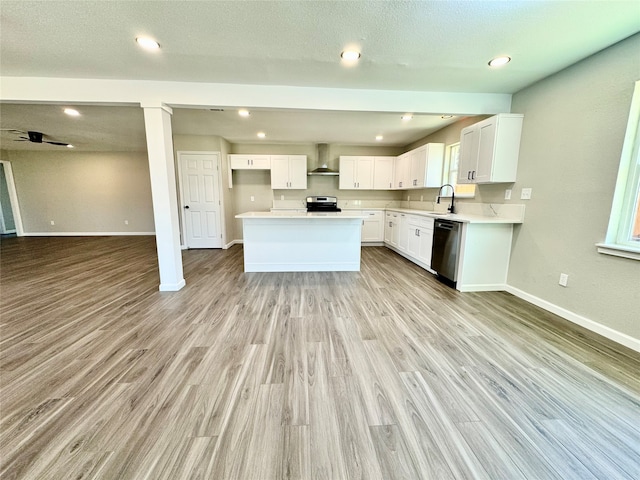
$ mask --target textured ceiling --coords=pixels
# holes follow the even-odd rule
[[[328,87],[388,90],[482,93],[513,93],[639,31],[640,27],[640,1],[574,1],[301,1],[53,1],[4,0],[0,1],[0,75],[15,76],[122,79]],[[352,144],[361,142],[356,126],[367,128],[368,144],[383,116],[338,118],[338,114],[301,112],[303,123],[297,117],[277,115],[270,119],[274,127],[272,141],[293,142],[308,138],[316,128],[319,141],[340,142],[346,125],[353,130]],[[225,132],[213,116],[196,111],[174,117],[174,129],[183,131],[182,121],[195,131],[202,127],[196,117],[233,141],[254,141],[256,117],[232,130],[227,121]],[[384,143],[402,145],[415,139],[415,134],[389,116]],[[38,118],[23,119],[5,105],[2,112],[2,128],[33,128]],[[339,53],[349,45],[363,52],[358,65],[346,68],[339,60]],[[159,40],[162,50],[151,54],[140,49],[133,40],[138,35],[149,35]],[[82,135],[83,123],[75,122],[75,131],[55,131],[57,119],[47,123],[43,118],[41,130],[56,136]],[[512,63],[498,70],[487,69],[487,61],[500,53],[513,56]],[[141,119],[140,113],[125,109],[133,115],[129,121],[114,116],[115,124],[128,125]],[[116,140],[94,131],[86,133],[87,138],[104,139],[105,148]],[[104,132],[108,132],[111,119],[105,118]],[[102,110],[102,114],[119,115],[113,111]],[[87,115],[75,120],[89,121]],[[60,110],[53,106],[50,115]]]

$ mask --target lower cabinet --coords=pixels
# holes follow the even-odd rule
[[[408,242],[407,254],[417,260],[419,264],[431,268],[432,247],[433,241],[434,219],[430,218],[415,216],[410,216],[407,225],[409,239]]]
[[[407,251],[408,247],[409,234],[408,229],[408,223],[409,215],[403,213],[399,213],[398,232],[398,241],[397,246],[400,251],[405,252]]]
[[[458,259],[458,272],[456,289],[463,292],[482,291],[500,291],[506,289],[507,279],[513,233],[513,223],[478,223],[463,223],[461,227],[460,248]],[[391,210],[385,212],[384,237],[385,245],[416,264],[435,274],[431,267],[433,238],[435,220],[433,217],[409,214]]]
[[[431,271],[431,262],[434,226],[434,219],[430,217],[409,214],[391,211],[387,211],[385,215],[385,244],[418,265]]]
[[[393,247],[397,247],[398,243],[399,235],[399,213],[395,212],[386,212],[385,219],[384,242]]]
[[[371,242],[380,242],[384,241],[385,235],[385,225],[384,223],[385,219],[384,212],[380,210],[374,211],[365,210],[361,213],[366,216],[363,221],[361,240],[362,243]]]

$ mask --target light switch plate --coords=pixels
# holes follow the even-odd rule
[[[253,196],[251,196],[250,199],[251,202],[254,202],[255,201],[255,197]]]
[[[532,189],[530,188],[523,188],[521,192],[521,199],[526,200],[531,199],[532,195]]]
[[[568,274],[562,273],[560,275],[559,281],[559,285],[566,287],[568,283]]]
[[[506,200],[510,200],[511,198],[512,190],[510,189],[506,189],[504,199]]]

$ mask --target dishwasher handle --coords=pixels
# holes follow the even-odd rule
[[[457,222],[455,222],[444,220],[436,220],[434,227],[434,228],[448,230],[457,230],[458,226]]]

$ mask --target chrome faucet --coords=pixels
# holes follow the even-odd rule
[[[455,190],[452,184],[444,184],[439,189],[436,203],[440,205],[440,198],[441,198],[440,194],[443,188],[448,186],[451,187],[452,192],[452,196],[451,205],[446,209],[452,214],[456,213],[455,212],[455,204],[454,206],[455,198]]]

